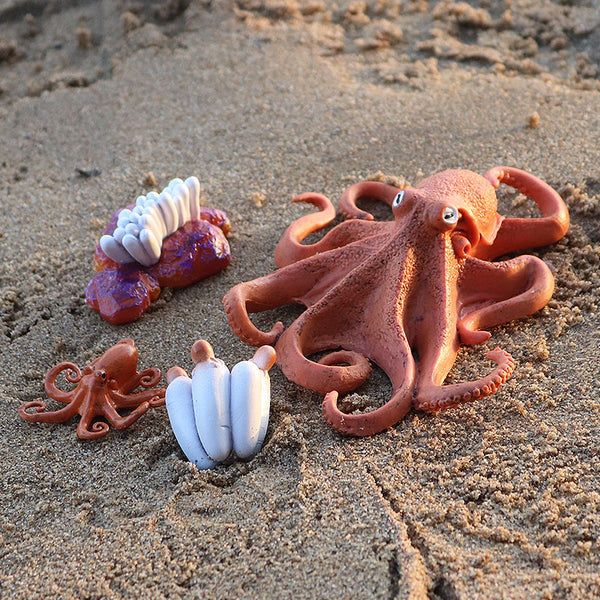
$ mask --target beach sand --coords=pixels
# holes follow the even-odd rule
[[[0,599],[230,598],[577,599],[600,597],[600,315],[599,311],[600,209],[600,5],[594,0],[581,7],[543,0],[485,3],[288,0],[143,3],[102,1],[49,3],[4,0],[0,2],[0,198],[3,226],[0,232],[0,450]],[[130,428],[95,441],[81,441],[75,433],[77,418],[65,424],[30,424],[17,417],[20,404],[45,398],[42,381],[49,368],[66,359],[82,366],[124,337],[133,337],[140,351],[139,368],[193,367],[188,350],[196,339],[207,338],[229,366],[253,354],[228,328],[221,299],[233,285],[274,271],[273,250],[286,226],[311,208],[289,202],[294,195],[311,190],[336,200],[347,186],[380,173],[412,182],[449,167],[484,172],[499,164],[528,170],[557,188],[569,205],[572,223],[568,234],[555,245],[531,251],[553,266],[557,286],[550,304],[534,316],[494,329],[489,343],[461,349],[449,377],[453,382],[477,378],[491,370],[485,352],[499,345],[517,362],[513,377],[493,397],[434,415],[413,412],[389,431],[364,439],[344,438],[329,428],[321,416],[321,397],[288,381],[277,367],[272,369],[272,412],[266,443],[257,458],[200,472],[186,461],[171,432],[165,407],[151,410]],[[226,211],[232,222],[232,263],[226,270],[184,290],[167,291],[138,322],[120,326],[108,324],[84,302],[94,249],[110,214],[149,190],[142,181],[151,170],[160,189],[173,177],[199,176],[207,204]],[[357,406],[384,403],[392,387],[377,368],[353,399]],[[499,194],[502,215],[535,216],[534,205],[504,186]],[[278,318],[289,324],[299,311],[290,307],[256,316],[255,323],[266,330]]]

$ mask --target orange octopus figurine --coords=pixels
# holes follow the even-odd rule
[[[83,369],[83,374],[78,366],[70,362],[62,362],[52,368],[48,373],[45,380],[45,391],[52,398],[68,405],[58,411],[46,411],[46,403],[41,401],[33,401],[23,404],[18,410],[19,415],[27,421],[59,423],[67,421],[76,414],[82,415],[76,431],[80,439],[95,439],[105,436],[110,428],[105,421],[93,421],[98,417],[103,417],[118,430],[127,428],[152,407],[165,405],[165,388],[152,388],[161,378],[161,371],[154,367],[137,372],[138,351],[133,340],[129,338],[125,338]],[[56,387],[55,381],[58,374],[66,370],[65,378],[76,386],[72,391],[63,391]],[[138,386],[150,388],[138,393],[132,393]],[[121,416],[117,409],[131,410],[126,416]],[[33,407],[37,411],[33,413],[26,412]]]
[[[364,436],[378,433],[398,423],[412,407],[432,413],[494,394],[511,375],[515,365],[510,355],[497,347],[486,355],[498,365],[490,374],[473,382],[442,385],[455,360],[460,344],[479,344],[491,337],[488,328],[530,315],[546,305],[554,290],[554,278],[547,264],[530,254],[496,262],[489,262],[505,254],[554,243],[566,233],[569,225],[569,213],[561,197],[548,185],[532,175],[512,167],[496,167],[482,176],[467,170],[448,170],[422,180],[414,189],[403,189],[377,182],[363,182],[347,188],[339,202],[339,212],[350,219],[334,227],[319,242],[309,245],[300,244],[306,236],[330,224],[337,213],[329,200],[321,194],[303,194],[294,200],[317,205],[319,212],[303,216],[288,227],[274,252],[278,272],[233,287],[223,299],[231,330],[249,345],[276,345],[277,361],[286,376],[297,384],[325,395],[323,415],[332,427],[345,435]],[[380,408],[360,414],[344,414],[337,406],[338,394],[354,390],[365,381],[371,370],[369,359],[381,367],[392,380],[392,398]],[[505,218],[498,213],[495,190],[502,182],[534,199],[542,213],[541,218]],[[286,330],[280,321],[268,332],[258,330],[247,315],[291,303],[300,303],[308,307]],[[395,221],[378,222],[355,205],[358,199],[376,199],[391,206]],[[335,350],[316,362],[306,356],[328,350]]]

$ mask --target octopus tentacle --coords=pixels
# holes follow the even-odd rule
[[[66,371],[65,378],[71,383],[76,384],[82,379],[82,373],[79,367],[75,364],[71,362],[63,362],[56,365],[49,370],[46,376],[44,384],[45,391],[51,398],[64,403],[68,403],[72,401],[74,397],[74,390],[68,391],[64,391],[58,388],[55,382],[56,378],[61,372]]]
[[[347,350],[334,351],[323,357],[317,362],[311,360],[304,355],[320,350],[320,348],[301,348],[301,338],[293,326],[283,334],[276,345],[277,361],[284,374],[291,380],[308,389],[324,394],[333,389],[338,389],[342,394],[355,389],[366,380],[371,371],[369,360],[360,353]]]
[[[371,412],[356,414],[348,414],[341,412],[337,406],[338,392],[332,391],[327,393],[323,402],[322,410],[325,421],[334,429],[343,434],[359,437],[373,435],[391,427],[400,421],[410,409],[412,404],[412,389],[403,388],[393,394],[390,400],[383,406]]]
[[[148,411],[151,406],[150,402],[143,402],[132,411],[132,412],[125,416],[121,416],[108,402],[103,406],[102,411],[105,416],[116,429],[121,430],[127,428],[136,421],[144,414]]]
[[[501,182],[518,190],[534,200],[542,213],[543,217],[539,218],[508,218],[504,220],[492,245],[476,248],[473,255],[487,260],[515,251],[552,244],[564,236],[569,226],[569,216],[567,207],[561,197],[551,186],[529,173],[512,167],[496,167],[488,171],[485,176],[496,189]]]
[[[165,403],[165,388],[157,388],[146,390],[133,394],[124,394],[115,389],[108,388],[108,396],[114,403],[117,408],[132,408],[136,407],[142,403],[148,402],[150,406],[154,407],[161,406]]]
[[[97,439],[104,436],[109,432],[110,428],[108,424],[102,421],[98,421],[91,423],[96,415],[94,410],[89,410],[82,411],[82,416],[77,427],[77,435],[82,439]]]
[[[283,323],[279,321],[267,332],[260,331],[250,319],[249,313],[269,309],[268,305],[263,309],[259,308],[263,305],[259,303],[263,289],[258,285],[254,285],[256,281],[260,282],[262,278],[252,282],[242,283],[235,286],[224,296],[223,303],[228,321],[233,333],[246,343],[253,346],[273,345],[284,329]]]
[[[338,391],[331,391],[326,394],[322,406],[323,415],[327,423],[333,428],[343,434],[360,437],[373,435],[391,427],[400,421],[412,407],[413,390],[417,376],[413,357],[407,344],[403,344],[404,360],[396,366],[402,364],[403,368],[390,371],[390,365],[382,365],[384,369],[391,377],[393,385],[393,392],[391,397],[385,405],[372,411],[358,414],[348,414],[341,412],[337,405]]]
[[[490,336],[490,332],[481,330],[532,314],[547,304],[554,290],[554,278],[548,266],[538,258],[527,254],[510,260],[497,263],[490,263],[471,258],[465,264],[464,279],[461,283],[461,291],[459,299],[462,304],[461,319],[457,326],[462,342],[469,345],[485,342]],[[473,290],[469,294],[464,290]]]
[[[274,255],[276,266],[282,267],[312,255],[319,251],[315,246],[322,244],[323,240],[316,244],[302,246],[301,241],[310,234],[327,226],[335,219],[336,212],[331,202],[326,196],[316,193],[305,193],[294,198],[292,202],[307,202],[319,208],[319,212],[304,215],[289,225],[276,246]]]
[[[499,347],[485,354],[487,358],[497,363],[495,369],[486,376],[475,381],[445,386],[424,386],[418,390],[414,403],[416,409],[428,412],[435,413],[442,409],[455,407],[461,404],[474,401],[493,394],[509,379],[514,369],[514,362],[511,355],[500,349]]]
[[[288,303],[302,303],[307,305],[313,302],[308,299],[311,293],[320,294],[314,289],[322,278],[326,277],[332,270],[335,258],[326,253],[287,266],[275,272],[252,281],[236,285],[224,296],[223,301],[227,317],[232,331],[244,342],[254,346],[273,345],[284,329],[283,322],[278,322],[267,332],[260,331],[249,318],[249,313],[262,312]]]
[[[162,374],[160,369],[156,368],[148,368],[138,373],[139,381],[139,385],[145,388],[149,388],[153,387],[161,380]]]
[[[356,204],[360,199],[369,198],[381,201],[390,206],[392,206],[394,199],[401,190],[397,187],[379,182],[371,181],[366,181],[355,184],[346,189],[342,195],[338,204],[338,212],[349,219],[361,219],[373,222],[374,218],[372,214],[358,208]]]
[[[325,395],[322,407],[324,418],[330,426],[343,434],[362,437],[378,433],[398,423],[411,408],[413,393],[417,376],[416,365],[407,339],[403,331],[398,328],[393,342],[377,351],[372,358],[386,373],[390,377],[393,389],[391,398],[382,406],[369,412],[350,414],[343,413],[337,406],[337,401],[340,390],[335,388]]]
[[[302,245],[302,240],[310,234],[323,228],[331,223],[336,215],[332,205],[326,197],[319,194],[304,194],[294,199],[294,202],[304,201],[309,202],[320,208],[320,212],[305,215],[290,225],[283,235],[275,250],[275,262],[279,268],[283,267],[314,255],[338,248],[377,234],[381,232],[382,224],[369,221],[353,220],[343,222],[330,231],[320,240],[314,244]]]
[[[70,397],[70,401],[68,405],[56,411],[48,411],[46,403],[42,401],[34,401],[28,402],[18,408],[18,415],[25,420],[32,422],[45,422],[56,423],[65,421],[73,417],[78,411],[81,401],[82,391],[77,389],[77,393],[73,393]],[[26,412],[31,409],[35,409],[35,413]]]

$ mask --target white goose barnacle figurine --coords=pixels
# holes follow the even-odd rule
[[[199,340],[192,345],[191,356],[195,364],[191,379],[182,367],[172,367],[167,374],[166,406],[173,431],[178,442],[189,461],[195,463],[198,469],[209,469],[226,460],[232,451],[241,459],[250,459],[261,449],[267,429],[270,407],[270,380],[268,371],[275,362],[276,354],[272,346],[261,346],[252,359],[236,364],[230,373],[224,362],[214,356],[213,347],[205,340]]]
[[[103,235],[100,240],[100,246],[106,255],[119,264],[137,262],[147,267],[157,263],[160,259],[163,240],[191,220],[200,219],[201,209],[199,180],[193,175],[185,180],[174,178],[160,194],[153,192],[137,198],[135,206],[131,209],[125,208],[119,213],[117,227],[111,235]]]

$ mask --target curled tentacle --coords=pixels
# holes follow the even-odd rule
[[[160,380],[162,376],[161,370],[157,368],[148,368],[138,373],[139,377],[139,386],[146,388],[154,387]]]
[[[80,404],[81,392],[71,395],[71,402],[66,406],[59,410],[53,411],[48,411],[46,403],[42,401],[34,401],[28,402],[19,407],[18,412],[19,416],[25,420],[32,422],[49,422],[56,423],[65,421],[77,414]],[[36,412],[32,413],[26,412],[34,408]]]
[[[302,216],[291,224],[285,231],[276,247],[274,255],[276,265],[280,268],[307,257],[312,256],[321,250],[320,248],[323,244],[323,239],[318,243],[305,246],[301,244],[302,240],[312,233],[329,225],[335,218],[335,209],[329,199],[325,195],[314,193],[305,193],[294,198],[292,202],[307,202],[319,208],[319,212]]]
[[[372,370],[369,360],[359,353],[351,351],[339,351],[333,352],[323,357],[317,362],[312,361],[299,352],[289,353],[289,349],[280,350],[278,345],[276,349],[278,354],[278,363],[286,376],[303,387],[323,394],[334,387],[342,393],[350,392],[360,386],[367,378]]]
[[[521,170],[510,167],[496,167],[488,171],[485,176],[496,189],[501,182],[518,190],[535,201],[543,215],[541,218],[508,218],[504,220],[494,242],[491,247],[482,247],[474,255],[479,258],[490,259],[515,251],[552,244],[564,236],[569,226],[569,216],[567,207],[558,193],[550,186],[533,175]]]
[[[283,372],[289,379],[306,388],[324,394],[333,389],[339,390],[344,393],[354,390],[366,380],[371,371],[371,366],[369,360],[358,352],[347,350],[340,350],[329,353],[316,362],[306,357],[311,354],[328,349],[327,346],[321,347],[306,344],[303,335],[304,329],[300,332],[297,326],[293,325],[282,334],[276,345],[277,362]]]
[[[104,436],[109,432],[110,428],[108,424],[102,421],[98,421],[91,423],[93,417],[92,413],[85,413],[79,422],[77,428],[77,434],[82,439],[97,439]]]
[[[82,373],[79,367],[75,364],[71,362],[63,362],[56,365],[49,370],[45,378],[44,387],[47,394],[52,398],[63,403],[67,403],[73,401],[73,390],[69,391],[60,390],[56,385],[55,380],[59,373],[66,371],[65,378],[71,383],[78,384],[82,377]]]
[[[360,437],[373,435],[391,427],[400,421],[411,408],[412,398],[412,389],[404,387],[393,394],[391,399],[383,406],[373,411],[359,414],[348,414],[341,412],[337,406],[338,392],[334,391],[327,393],[323,402],[322,409],[325,420],[332,428],[345,435]]]
[[[384,202],[387,206],[391,206],[400,189],[391,185],[373,181],[368,181],[355,184],[345,190],[338,204],[338,212],[347,218],[352,219],[374,220],[373,215],[357,207],[357,202],[362,199],[369,198]]]
[[[472,382],[443,386],[425,388],[419,391],[415,403],[415,408],[428,412],[435,413],[442,409],[455,407],[461,404],[474,401],[493,394],[508,380],[514,370],[514,361],[509,353],[497,348],[485,354],[487,358],[497,363],[495,369],[485,377]]]
[[[228,321],[233,333],[246,343],[253,346],[273,345],[284,329],[283,322],[277,322],[269,332],[264,332],[258,329],[252,322],[249,317],[249,312],[258,312],[261,310],[266,310],[270,307],[261,308],[259,304],[253,304],[252,297],[252,293],[258,286],[253,286],[249,283],[242,283],[237,285],[228,292],[223,299],[223,303]]]
[[[413,392],[417,375],[417,370],[408,341],[402,332],[398,332],[397,344],[384,349],[372,357],[390,378],[393,387],[392,396],[385,405],[369,412],[350,414],[343,413],[337,406],[339,388],[331,388],[325,397],[322,407],[324,417],[330,426],[345,435],[357,436],[361,437],[378,433],[398,423],[410,409],[412,405]]]
[[[457,326],[461,341],[468,345],[481,343],[489,339],[490,333],[485,329],[534,313],[548,303],[554,289],[554,278],[548,266],[538,257],[523,255],[504,262],[488,263],[474,258],[467,263],[465,272],[468,276],[468,281],[473,281],[472,294],[462,293],[461,300],[463,307],[463,313]],[[487,303],[481,303],[481,293],[487,298]],[[475,309],[471,310],[470,302],[474,302]]]

